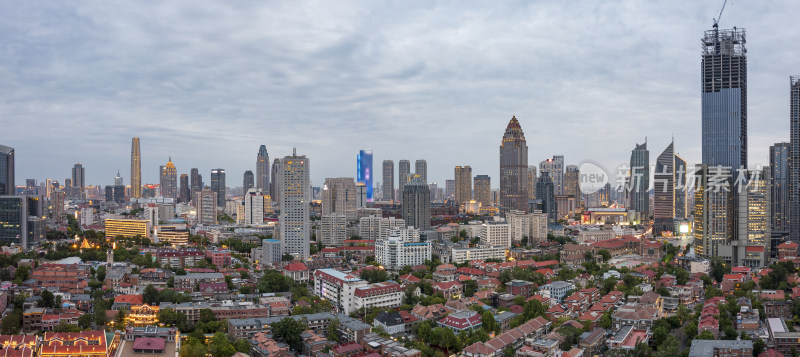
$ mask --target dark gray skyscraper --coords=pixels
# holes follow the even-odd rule
[[[528,149],[523,131],[517,119],[513,116],[508,124],[502,139],[500,147],[500,209],[503,214],[511,210],[528,211],[528,186],[527,182],[528,172]]]
[[[648,191],[649,187],[650,168],[649,163],[649,153],[646,141],[642,145],[637,144],[631,154],[630,165],[630,180],[629,203],[628,208],[640,214],[641,223],[649,219],[649,195]]]
[[[243,193],[247,193],[249,189],[254,187],[254,175],[252,171],[248,170],[244,172],[243,179]]]
[[[395,197],[394,187],[394,162],[391,160],[383,160],[383,185],[382,189],[383,195],[383,200],[388,201],[393,201]]]
[[[420,159],[415,161],[415,174],[419,176],[421,178],[422,182],[427,184],[427,161],[423,159]]]
[[[226,194],[225,169],[211,169],[211,190],[217,194],[217,205],[220,207],[225,207],[226,202],[225,200]]]
[[[15,172],[14,149],[6,146],[0,145],[0,196],[5,195],[14,195],[16,190],[15,185]]]
[[[269,184],[270,186],[270,177],[269,156],[265,145],[261,145],[258,152],[257,157],[255,177],[255,182],[257,189],[265,193],[269,193],[270,191]],[[244,191],[246,194],[247,190]]]
[[[279,173],[280,169],[280,158],[275,158],[271,167],[271,180],[269,188],[270,188],[270,194],[272,202],[280,202],[280,191],[283,189],[280,185],[280,177]]]
[[[771,193],[771,230],[781,232],[789,232],[790,226],[789,218],[790,206],[789,158],[791,148],[790,143],[776,143],[770,147]]]
[[[790,239],[796,241],[800,241],[800,76],[790,76],[790,144],[791,146],[789,164],[790,194]]]
[[[490,176],[486,175],[478,175],[474,177],[474,194],[473,196],[476,201],[480,202],[482,206],[486,207],[491,206],[491,183]]]
[[[548,223],[552,224],[556,223],[558,219],[557,214],[557,204],[555,200],[554,189],[554,184],[547,171],[541,173],[536,183],[536,194],[537,200],[542,201],[539,208],[543,213],[547,213],[548,217]],[[526,176],[527,174],[527,167],[526,169]]]
[[[412,226],[420,230],[426,230],[430,229],[430,193],[428,185],[421,181],[421,177],[415,177],[404,186],[402,211],[404,220],[406,225]]]
[[[85,171],[81,163],[76,163],[72,169],[72,197],[77,199],[81,199],[85,198]]]
[[[203,187],[202,181],[202,177],[199,173],[199,171],[197,168],[193,168],[190,170],[191,192],[191,196],[190,196],[193,201],[195,195],[201,191]]]
[[[658,236],[665,231],[674,231],[675,203],[675,165],[674,144],[672,141],[663,152],[657,157],[656,162],[654,176],[654,221],[653,234]]]
[[[181,174],[179,180],[179,202],[186,203],[190,201],[191,197],[191,191],[189,183],[189,175],[185,174]]]
[[[401,196],[403,196],[404,189],[404,185],[408,182],[409,178],[409,174],[411,173],[410,168],[410,160],[399,160],[398,165],[398,188]]]

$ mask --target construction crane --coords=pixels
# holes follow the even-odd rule
[[[723,12],[727,2],[727,0],[724,0],[722,7],[716,19],[713,19],[714,23],[713,26],[715,29],[718,28],[718,23],[721,18]]]

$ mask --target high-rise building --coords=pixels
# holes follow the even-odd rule
[[[487,175],[477,175],[474,179],[474,199],[479,202],[484,206],[491,206],[491,192],[490,177]]]
[[[540,163],[540,172],[548,172],[549,175],[554,184],[555,194],[560,195],[564,194],[564,155],[555,155],[551,158],[545,160]]]
[[[190,198],[194,199],[196,193],[201,191],[203,187],[202,178],[197,168],[192,168],[190,171],[191,193]]]
[[[264,223],[264,198],[262,192],[255,188],[249,188],[244,195],[243,199],[244,213],[243,223],[247,225],[260,225]]]
[[[79,199],[85,199],[85,170],[81,163],[76,163],[72,169],[72,198]]]
[[[281,202],[280,198],[280,194],[282,189],[279,182],[281,174],[279,176],[280,166],[280,158],[275,158],[271,167],[270,195],[273,202]]]
[[[180,183],[179,192],[179,202],[184,203],[188,203],[191,199],[191,191],[189,183],[189,175],[185,174],[181,174],[179,179]]]
[[[119,170],[118,172],[114,179],[114,186],[124,186],[124,181],[120,174]]]
[[[340,178],[326,178],[323,188],[322,197],[322,216],[337,215],[343,215],[349,221],[353,222],[357,220],[357,198],[356,185],[352,177],[342,177]]]
[[[789,174],[790,206],[789,210],[790,214],[789,221],[790,235],[790,239],[796,241],[800,241],[800,76],[790,76],[790,143]]]
[[[426,230],[430,229],[430,193],[429,188],[419,177],[415,177],[404,186],[402,210],[404,220],[407,225],[412,226],[420,230]]]
[[[258,152],[257,157],[255,177],[255,187],[260,191],[264,193],[270,193],[270,177],[269,156],[265,145],[261,145]],[[247,190],[243,191],[247,193]]]
[[[195,193],[194,202],[198,224],[205,225],[213,225],[218,223],[217,216],[217,205],[218,207],[217,199],[218,195],[209,188],[206,187]]]
[[[470,166],[456,166],[454,172],[455,170],[455,197],[456,203],[460,205],[469,202],[472,198],[472,171]]]
[[[370,150],[360,150],[357,156],[357,182],[365,184],[366,188],[367,202],[373,202],[373,189],[372,164],[373,152]]]
[[[631,154],[630,165],[629,188],[629,209],[635,211],[640,218],[640,223],[649,220],[649,209],[650,203],[648,190],[649,190],[650,167],[649,164],[649,153],[645,142],[641,145],[637,143]]]
[[[391,160],[383,160],[383,185],[382,189],[384,201],[392,201],[395,199],[394,172],[394,162]]]
[[[32,244],[45,238],[45,228],[43,218],[43,204],[41,196],[11,195],[0,195],[0,235],[0,242],[4,245],[17,244],[24,250],[29,248]]]
[[[738,28],[727,30],[720,30],[715,24],[712,30],[706,31],[702,40],[701,66],[702,156],[704,186],[700,193],[695,192],[695,228],[699,219],[703,220],[702,241],[698,242],[696,232],[695,239],[705,256],[720,256],[721,252],[729,262],[735,260],[734,254],[729,254],[729,242],[743,237],[738,236],[743,230],[739,228],[746,216],[746,202],[741,202],[741,195],[737,194],[738,189],[734,187],[734,177],[740,168],[747,168],[747,67],[745,30]],[[717,245],[726,245],[725,249],[721,251]],[[717,189],[722,184],[728,189]]]
[[[455,198],[455,180],[446,180],[445,183],[445,200],[454,200]]]
[[[553,181],[549,176],[549,171],[543,171],[537,180],[536,189],[536,197],[541,203],[539,207],[540,210],[548,215],[548,224],[553,224],[557,222],[557,204],[555,198]]]
[[[160,180],[161,196],[165,198],[169,198],[176,199],[178,191],[177,188],[177,170],[170,157],[168,163],[162,167],[160,174]]]
[[[248,170],[244,172],[243,177],[243,192],[246,193],[252,188],[255,186],[254,177],[254,175],[252,171]]]
[[[0,145],[0,195],[16,195],[15,176],[15,157],[14,148]]]
[[[282,242],[282,250],[286,253],[291,254],[300,259],[304,259],[310,256],[309,244],[310,238],[310,229],[309,206],[311,199],[310,160],[304,155],[299,157],[294,151],[292,156],[286,156],[280,162],[279,174],[281,207],[279,222],[280,228],[280,238]]]
[[[770,146],[771,192],[770,196],[771,200],[771,230],[781,232],[789,232],[790,228],[789,218],[790,210],[790,186],[789,171],[790,163],[789,161],[791,149],[790,143],[783,142]]]
[[[657,157],[656,162],[654,176],[654,205],[653,214],[654,218],[653,235],[659,236],[666,231],[674,231],[675,205],[675,185],[676,181],[675,176],[676,172],[675,165],[674,142],[671,142],[663,152]]]
[[[571,197],[575,197],[576,201],[579,201],[581,197],[580,193],[579,180],[579,170],[578,166],[574,165],[569,165],[565,167],[564,176],[564,183],[563,194]]]
[[[535,165],[530,165],[532,166],[528,166],[527,176],[528,194],[528,200],[532,200],[536,199],[536,191],[537,173],[537,169]]]
[[[131,155],[131,198],[137,199],[142,197],[141,167],[140,145],[140,141],[138,137],[132,138]]]
[[[398,165],[398,189],[401,197],[404,191],[404,186],[409,180],[409,174],[411,174],[410,167],[410,160],[399,160]]]
[[[683,220],[687,218],[690,211],[688,204],[688,185],[686,176],[688,171],[687,162],[677,154],[675,154],[675,198],[675,218],[679,220]]]
[[[516,118],[512,117],[506,129],[501,142],[500,149],[500,209],[504,213],[512,209],[528,212],[528,185],[527,181],[528,169],[528,149],[522,128]]]
[[[420,159],[415,161],[415,174],[419,175],[422,182],[427,183],[427,161],[423,159]]]
[[[211,190],[217,194],[217,199],[216,203],[221,207],[224,207],[226,203],[226,187],[225,170],[220,168],[221,169],[211,169]]]
[[[335,213],[334,214],[324,215],[321,217],[319,227],[319,236],[320,241],[324,247],[339,247],[344,245],[343,241],[347,239],[347,219],[342,213]]]

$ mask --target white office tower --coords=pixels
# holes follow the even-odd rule
[[[511,247],[511,241],[510,226],[508,223],[500,221],[489,221],[483,224],[482,223],[480,238],[481,242],[488,245],[493,246]]]
[[[320,222],[319,234],[320,240],[324,247],[339,247],[343,246],[343,242],[347,239],[347,219],[345,215],[341,214],[322,215]]]
[[[365,184],[362,182],[360,182],[356,184],[356,208],[359,209],[366,208],[367,206],[367,188]]]
[[[264,223],[264,198],[262,192],[255,188],[250,188],[244,196],[243,200],[244,210],[244,224],[249,225],[260,225]]]
[[[386,269],[396,271],[401,269],[405,266],[411,266],[423,264],[426,260],[430,260],[432,255],[431,243],[427,242],[422,243],[418,242],[419,238],[419,231],[416,229],[416,236],[417,242],[413,241],[415,233],[408,229],[392,230],[387,239],[376,241],[375,246],[376,258],[378,263]]]
[[[514,210],[510,210],[505,217],[509,225],[509,229],[512,243],[518,243],[522,242],[523,237],[528,237],[530,232],[531,216],[522,211]]]
[[[387,238],[392,229],[401,229],[406,227],[406,224],[404,220],[400,218],[390,217],[386,218],[374,215],[367,217],[362,217],[359,222],[359,235],[362,239],[369,240],[382,240]]]
[[[297,156],[295,150],[292,156],[286,156],[280,162],[280,169],[278,170],[280,186],[280,207],[281,211],[279,220],[280,228],[280,235],[283,252],[290,254],[300,259],[304,259],[310,256],[309,248],[310,234],[309,206],[311,199],[310,170],[310,161],[305,155]]]

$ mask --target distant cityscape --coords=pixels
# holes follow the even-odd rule
[[[507,356],[532,357],[629,356],[797,356],[800,345],[800,254],[800,85],[800,76],[787,74],[791,132],[769,147],[769,165],[748,164],[747,42],[745,28],[719,29],[717,21],[701,35],[701,140],[702,162],[686,162],[673,141],[651,154],[647,139],[631,141],[630,158],[623,167],[605,168],[591,161],[572,161],[559,154],[529,153],[524,129],[534,126],[513,114],[494,140],[499,141],[498,172],[475,172],[465,158],[442,184],[429,181],[426,158],[372,160],[381,154],[366,148],[354,153],[353,175],[311,183],[312,160],[300,150],[270,160],[269,144],[253,147],[254,165],[242,173],[226,172],[225,166],[202,173],[196,168],[177,167],[168,154],[157,183],[142,182],[142,151],[148,149],[147,137],[131,137],[130,171],[118,172],[106,186],[86,185],[86,170],[101,170],[75,162],[70,174],[18,181],[14,147],[0,145],[0,305],[2,313],[1,356],[405,356]]]

